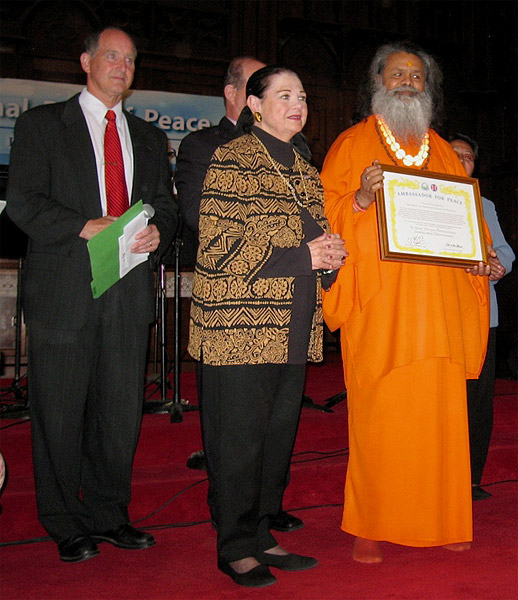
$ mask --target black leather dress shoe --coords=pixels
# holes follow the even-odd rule
[[[61,560],[67,562],[77,562],[89,559],[99,554],[99,551],[92,539],[86,536],[74,536],[58,544],[58,549]]]
[[[472,500],[475,501],[486,499],[490,497],[491,497],[491,493],[488,492],[484,489],[478,485],[473,485],[472,488]]]
[[[92,534],[91,538],[97,542],[101,542],[105,541],[110,543],[117,547],[127,549],[144,549],[152,546],[156,544],[154,537],[150,534],[136,529],[127,523],[115,529],[106,531],[100,534]]]
[[[231,567],[229,563],[218,559],[218,569],[231,577],[233,581],[239,585],[250,587],[265,587],[276,583],[276,579],[271,573],[267,566],[261,564],[245,573],[238,573]]]
[[[315,567],[319,562],[314,558],[291,553],[286,555],[279,555],[262,552],[255,557],[261,564],[287,571],[295,571],[306,570]]]
[[[290,514],[285,511],[281,510],[275,518],[271,522],[270,529],[283,532],[288,532],[297,530],[305,526],[302,520]]]

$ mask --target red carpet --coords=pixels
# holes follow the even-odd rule
[[[124,551],[103,543],[100,556],[82,563],[66,564],[59,561],[55,544],[44,540],[46,534],[37,521],[32,474],[29,421],[0,420],[0,448],[9,468],[9,480],[0,501],[3,511],[0,517],[1,600],[131,600],[135,599],[238,600],[253,598],[316,600],[482,600],[513,600],[518,597],[518,456],[517,382],[498,380],[495,401],[495,427],[483,484],[493,497],[474,504],[475,540],[471,551],[457,554],[440,548],[418,549],[383,543],[384,562],[380,565],[361,565],[351,560],[352,537],[339,530],[347,455],[346,402],[337,404],[331,413],[304,407],[291,470],[291,482],[285,494],[285,507],[304,520],[305,528],[292,533],[277,534],[280,543],[289,549],[318,557],[319,566],[307,572],[289,573],[273,570],[279,582],[270,588],[256,590],[238,587],[216,569],[215,535],[208,522],[205,472],[187,469],[185,463],[191,453],[201,449],[198,412],[185,411],[182,423],[171,423],[168,414],[145,414],[135,462],[131,514],[133,521],[156,536],[157,546],[143,551]],[[330,352],[323,366],[310,366],[306,392],[319,405],[343,389],[341,369],[337,356]],[[182,397],[196,402],[193,373],[182,374]]]

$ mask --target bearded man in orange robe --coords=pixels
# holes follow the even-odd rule
[[[380,260],[375,195],[384,183],[380,163],[465,177],[463,167],[448,143],[431,128],[440,102],[441,75],[435,60],[421,49],[409,44],[381,46],[372,62],[370,74],[371,96],[370,115],[337,137],[326,158],[322,172],[327,216],[333,230],[346,240],[349,256],[333,287],[324,296],[324,314],[331,331],[339,329],[348,399],[350,456],[347,471],[342,529],[355,536],[353,558],[361,562],[382,562],[381,541],[419,547],[443,546],[451,550],[468,550],[473,537],[468,427],[466,401],[466,378],[477,378],[484,360],[488,329],[488,265],[480,263],[470,269]]]

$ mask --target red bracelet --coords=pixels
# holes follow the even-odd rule
[[[366,212],[367,209],[360,206],[357,201],[356,197],[356,193],[355,192],[353,199],[353,209],[354,209],[359,212]]]

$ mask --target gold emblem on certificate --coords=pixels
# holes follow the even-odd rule
[[[384,172],[384,185],[377,193],[377,210],[381,258],[385,260],[405,261],[441,265],[469,267],[481,261],[487,262],[486,245],[482,226],[483,216],[478,180],[473,178],[452,176],[385,165],[381,165]]]

